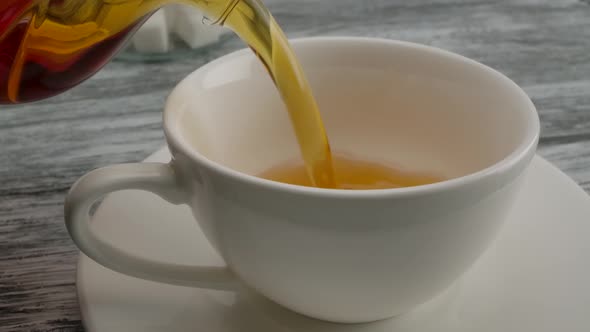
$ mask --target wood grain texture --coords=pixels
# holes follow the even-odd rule
[[[0,159],[0,331],[82,331],[74,284],[77,252],[64,227],[62,205],[67,189],[77,178],[91,169],[115,163],[139,161],[164,144],[161,126],[161,112],[165,98],[175,84],[189,72],[211,60],[243,46],[239,40],[232,38],[204,52],[181,61],[156,64],[113,62],[93,78],[68,93],[40,103],[2,108],[0,112],[0,145],[3,153]],[[500,70],[526,89],[539,109],[543,130],[539,152],[578,182],[586,191],[590,191],[590,1],[558,0],[512,0],[508,1],[422,0],[275,0],[268,3],[290,37],[317,35],[343,35],[376,36],[424,43],[463,54]]]

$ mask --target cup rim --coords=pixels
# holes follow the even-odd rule
[[[494,69],[476,61],[455,53],[435,47],[404,41],[372,37],[319,36],[289,39],[293,45],[311,42],[334,42],[373,43],[409,49],[420,52],[430,53],[435,56],[449,58],[469,64],[476,67],[490,75],[494,75],[517,91],[528,104],[527,111],[530,123],[525,137],[516,149],[502,159],[485,168],[459,177],[424,185],[409,187],[382,189],[363,189],[359,190],[331,189],[301,186],[274,181],[243,173],[209,159],[196,150],[189,147],[182,138],[180,132],[175,130],[172,125],[176,109],[182,108],[182,102],[178,101],[181,88],[190,83],[191,78],[199,75],[210,69],[230,60],[235,57],[247,54],[250,50],[246,48],[238,50],[211,61],[188,75],[177,84],[167,99],[163,116],[164,120],[164,132],[169,145],[173,146],[188,156],[197,164],[217,174],[242,183],[285,192],[323,197],[354,198],[367,198],[401,196],[405,197],[436,193],[455,189],[484,180],[498,174],[506,173],[523,161],[536,149],[540,134],[540,122],[536,108],[524,90],[508,77]]]

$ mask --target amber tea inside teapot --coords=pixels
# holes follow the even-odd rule
[[[110,60],[139,25],[145,21],[151,13],[166,4],[173,2],[196,6],[208,16],[214,23],[223,24],[233,10],[241,1],[229,0],[41,0],[3,0],[0,6],[0,104],[29,102],[53,96],[69,89],[91,76]],[[249,1],[249,9],[261,11],[264,7],[256,1]],[[251,18],[260,20],[258,13]]]

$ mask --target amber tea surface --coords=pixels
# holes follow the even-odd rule
[[[383,189],[409,187],[429,184],[444,181],[443,177],[406,171],[379,163],[337,155],[333,155],[334,182],[330,189],[366,190],[375,189]],[[312,187],[314,186],[307,175],[303,162],[291,161],[273,167],[260,174],[260,177],[270,180],[296,185]]]

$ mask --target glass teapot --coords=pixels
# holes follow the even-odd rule
[[[111,59],[140,25],[155,11],[164,5],[172,3],[192,5],[197,7],[215,24],[222,24],[240,0],[0,0],[0,104],[12,104],[30,102],[54,96],[75,86],[94,74]]]

